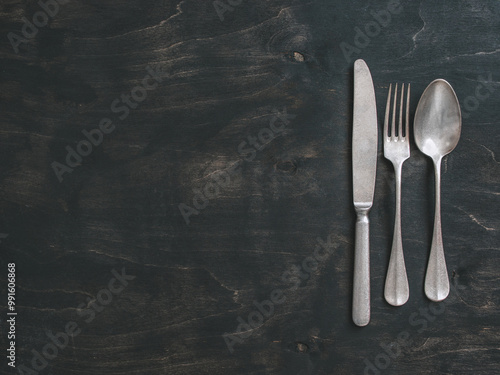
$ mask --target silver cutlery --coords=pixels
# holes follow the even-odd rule
[[[433,160],[435,172],[435,213],[433,237],[428,265],[425,280],[425,293],[430,300],[438,302],[444,300],[449,294],[449,283],[443,246],[441,226],[441,201],[440,197],[441,183],[441,159],[456,147],[461,133],[461,113],[459,103],[454,90],[448,82],[440,78],[430,83],[420,98],[415,115],[414,124],[414,135],[416,143],[419,149]]]
[[[370,319],[370,272],[369,249],[369,220],[368,215],[373,203],[376,171],[378,135],[375,94],[371,75],[366,62],[360,59],[354,62],[354,89],[353,122],[352,156],[353,170],[353,201],[357,217],[355,228],[355,241],[353,295],[353,306],[352,315],[354,323],[359,326],[364,326],[368,324]]]
[[[407,87],[406,100],[406,112],[404,109],[404,103],[405,85],[402,84],[400,95],[399,112],[397,109],[398,85],[395,85],[393,100],[391,125],[389,127],[389,122],[391,110],[391,102],[392,84],[390,84],[386,107],[383,140],[385,158],[391,161],[394,167],[395,172],[396,192],[396,207],[393,238],[392,246],[388,270],[386,278],[384,294],[386,301],[393,306],[400,306],[406,303],[409,297],[409,289],[403,251],[401,228],[401,175],[403,162],[408,159],[410,155],[409,136],[409,113],[410,91],[410,83]],[[399,117],[398,125],[396,128],[396,114],[398,111]],[[405,112],[405,123],[403,128],[403,112]]]

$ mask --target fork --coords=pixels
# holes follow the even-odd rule
[[[386,280],[384,294],[386,301],[393,306],[400,306],[406,303],[409,297],[409,288],[403,252],[401,229],[401,176],[402,166],[405,160],[409,158],[410,154],[409,139],[409,114],[410,92],[410,85],[408,83],[406,99],[406,111],[405,126],[403,130],[404,95],[405,87],[403,82],[400,94],[399,113],[399,125],[396,130],[396,120],[398,88],[397,83],[395,86],[392,110],[392,121],[389,129],[389,120],[391,109],[391,101],[392,83],[390,86],[387,100],[384,125],[384,154],[385,158],[391,161],[394,167],[395,172],[396,192],[396,206],[394,230],[392,246],[388,270]]]

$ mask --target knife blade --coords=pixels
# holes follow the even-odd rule
[[[364,60],[359,59],[354,62],[354,88],[352,158],[353,176],[353,202],[357,216],[355,228],[354,274],[353,289],[353,308],[352,315],[354,323],[359,326],[364,326],[368,324],[370,319],[370,272],[369,249],[369,220],[368,215],[373,203],[376,172],[378,137],[376,106],[375,96],[372,77],[368,67]]]

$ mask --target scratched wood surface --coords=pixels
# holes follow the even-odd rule
[[[4,0],[0,6],[0,192],[2,352],[8,346],[6,314],[7,263],[16,263],[16,369],[2,356],[1,374],[352,374],[498,374],[499,352],[499,156],[500,2],[489,0],[375,2],[371,1],[203,1],[103,0],[54,2],[45,11],[36,1]],[[372,71],[381,121],[389,82],[412,83],[411,115],[424,88],[435,78],[446,78],[457,92],[464,114],[461,141],[443,163],[442,202],[443,236],[452,291],[444,303],[432,303],[424,296],[423,283],[432,233],[434,195],[432,163],[413,146],[403,170],[403,236],[411,299],[401,308],[390,307],[382,298],[394,216],[394,175],[380,145],[374,207],[371,213],[372,316],[370,325],[360,329],[351,322],[354,217],[351,180],[352,63],[357,58],[364,58]],[[50,336],[59,337],[57,349]],[[93,146],[82,131],[93,137]]]

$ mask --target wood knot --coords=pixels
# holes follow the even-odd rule
[[[295,174],[297,169],[297,165],[295,161],[289,160],[285,160],[287,161],[278,161],[275,166],[276,170],[282,171],[282,172],[290,174]]]
[[[293,56],[295,60],[295,61],[300,62],[304,62],[305,60],[305,59],[304,55],[300,53],[295,51],[294,53],[293,51]]]
[[[296,348],[299,353],[305,353],[307,352],[309,348],[307,344],[299,342],[296,343]]]
[[[284,55],[287,60],[294,62],[303,62],[305,61],[305,57],[302,53],[295,51],[291,52],[288,52]]]

